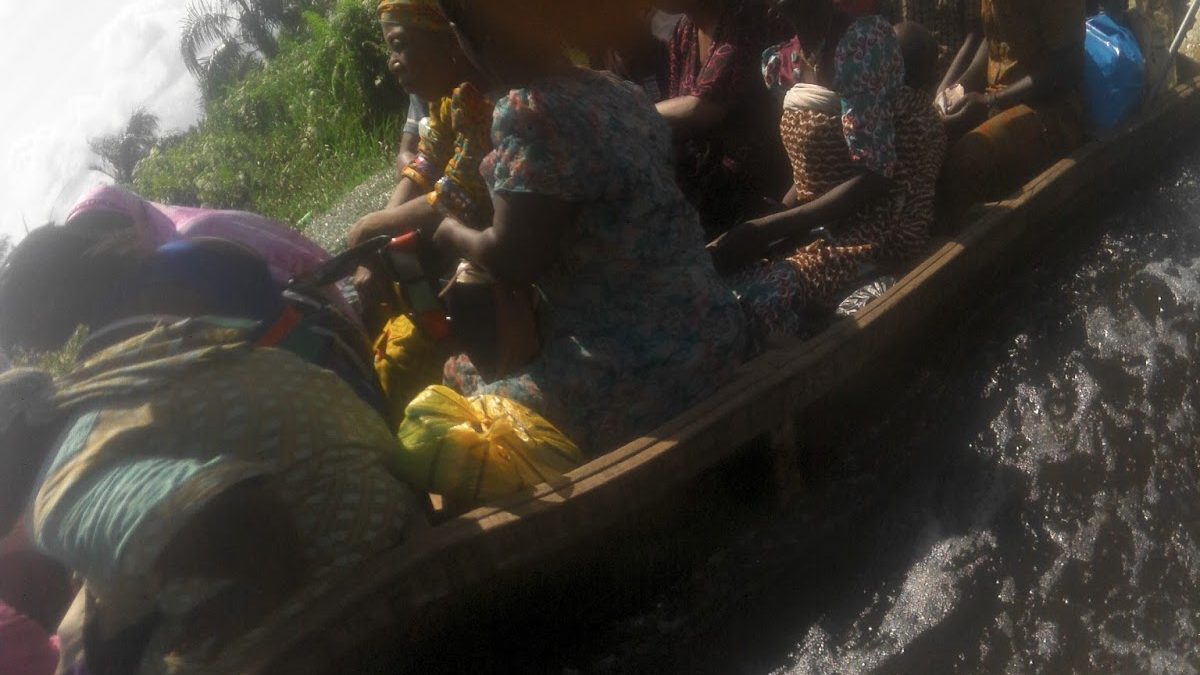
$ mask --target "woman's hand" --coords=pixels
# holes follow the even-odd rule
[[[398,236],[404,232],[404,226],[396,221],[393,214],[388,210],[371,213],[359,219],[347,234],[347,245],[352,248],[368,240],[381,235],[389,235]]]
[[[737,226],[708,245],[708,249],[720,274],[731,273],[767,256],[771,242],[771,237],[764,222],[760,219],[755,219]]]
[[[442,216],[423,195],[397,206],[391,207],[364,216],[354,225],[347,237],[349,246],[354,246],[377,236],[386,235],[394,237],[412,231],[430,232],[442,221]]]
[[[449,256],[466,259],[486,270],[498,280],[513,287],[535,283],[560,258],[563,238],[579,219],[580,205],[541,195],[529,193],[498,193],[493,195],[494,216],[492,226],[482,231],[472,229],[453,218],[443,219],[431,238],[435,246]]]
[[[972,92],[966,94],[950,106],[943,116],[943,120],[952,138],[968,133],[988,120],[990,108],[990,104],[987,94]]]

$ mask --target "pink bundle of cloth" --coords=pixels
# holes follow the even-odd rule
[[[281,285],[329,260],[331,256],[318,245],[282,223],[248,212],[197,208],[166,205],[149,201],[121,187],[108,185],[95,188],[76,204],[67,216],[68,223],[84,215],[97,212],[112,212],[128,216],[146,236],[154,248],[179,239],[212,238],[234,242],[253,250],[265,260],[274,279]],[[357,322],[357,315],[336,289],[330,289],[329,297],[347,316]]]

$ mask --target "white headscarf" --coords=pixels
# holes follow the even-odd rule
[[[784,100],[784,110],[807,110],[834,116],[841,114],[841,99],[834,91],[818,85],[801,83],[794,86],[786,93]]]

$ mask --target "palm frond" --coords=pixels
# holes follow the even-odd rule
[[[217,47],[203,62],[204,73],[200,79],[202,92],[206,98],[211,98],[216,94],[241,79],[255,62],[255,58],[247,52],[244,46],[236,40],[230,40]]]
[[[244,0],[236,0],[242,9],[238,16],[238,24],[241,37],[244,43],[251,45],[265,57],[269,59],[274,57],[278,51],[278,43],[274,33],[279,23],[250,8]]]
[[[157,137],[159,126],[159,120],[157,116],[151,113],[143,106],[139,106],[132,114],[126,126],[125,133],[128,137],[136,139],[140,142],[146,141],[153,142]]]
[[[202,77],[205,69],[203,63],[207,52],[213,45],[228,42],[236,31],[237,19],[231,15],[225,2],[221,0],[194,0],[189,5],[182,25],[183,29],[180,44],[182,56],[189,71],[198,78]]]

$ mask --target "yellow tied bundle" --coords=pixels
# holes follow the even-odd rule
[[[479,396],[468,400],[445,386],[433,386],[418,395],[409,406],[399,432],[401,450],[393,467],[400,478],[417,487],[441,495],[458,507],[474,506],[506,496],[561,476],[583,464],[583,454],[574,443],[545,419],[518,403],[496,396]]]
[[[388,322],[374,345],[374,369],[388,402],[392,420],[401,420],[409,401],[427,387],[441,381],[443,365],[448,357],[443,347],[419,331],[409,316],[402,314]]]
[[[450,24],[435,0],[382,0],[378,6],[378,14],[380,22],[385,23],[399,24],[408,28],[430,31],[450,31]]]

